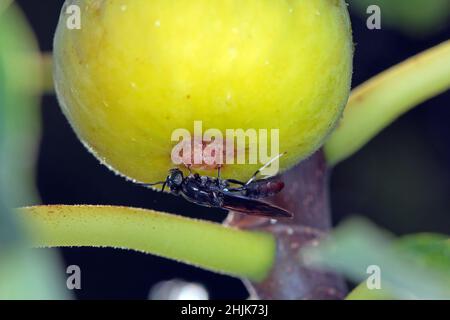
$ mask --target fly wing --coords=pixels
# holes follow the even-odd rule
[[[253,199],[243,196],[227,192],[223,192],[223,202],[222,207],[230,210],[251,215],[261,216],[268,217],[279,217],[292,218],[293,215],[289,212],[281,208],[268,203]]]

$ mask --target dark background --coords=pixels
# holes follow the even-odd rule
[[[338,223],[347,216],[357,214],[366,216],[376,223],[399,235],[416,232],[437,232],[450,234],[450,119],[449,96],[448,92],[425,103],[402,117],[378,136],[356,155],[336,167],[331,178],[331,194],[334,224]],[[77,139],[62,114],[54,96],[45,96],[42,104],[43,134],[37,170],[38,187],[43,204],[102,204],[121,205],[148,208],[216,221],[221,221],[225,216],[224,212],[195,206],[173,196],[150,191],[136,186],[111,172],[86,151]],[[232,298],[241,299],[247,298],[247,292],[239,280],[205,271],[161,258],[128,251],[106,249],[74,248],[62,250],[64,265],[77,264],[82,269],[82,289],[74,292],[79,299],[118,298],[146,299],[151,287],[159,281],[179,278],[204,284],[212,299]],[[364,15],[352,15],[355,47],[354,86],[411,56],[448,39],[450,27],[419,35],[405,34],[394,28],[385,27],[381,30],[367,30]],[[20,4],[37,34],[42,51],[51,51],[53,34],[56,27],[63,0],[19,0]]]

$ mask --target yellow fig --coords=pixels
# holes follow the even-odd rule
[[[171,154],[178,142],[170,140],[174,131],[181,128],[193,133],[195,121],[201,121],[204,132],[211,127],[225,133],[227,129],[279,130],[279,153],[287,152],[281,159],[281,170],[287,169],[317,150],[338,121],[348,98],[351,80],[353,48],[349,18],[345,2],[337,0],[74,0],[66,0],[61,15],[54,43],[56,90],[64,113],[82,142],[105,164],[122,175],[141,182],[163,181],[168,170],[174,166]],[[225,164],[222,169],[222,177],[246,180],[261,164]],[[215,175],[213,167],[207,167],[202,174]],[[78,17],[79,29],[74,22]]]

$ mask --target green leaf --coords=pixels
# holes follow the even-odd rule
[[[414,264],[432,272],[437,272],[441,274],[441,278],[444,283],[447,281],[450,288],[450,242],[447,236],[435,234],[417,234],[403,237],[394,242],[394,249],[400,253],[407,255]],[[395,299],[393,292],[386,288],[379,290],[369,290],[365,282],[363,282],[350,293],[346,299],[351,300],[378,300]]]
[[[1,15],[3,11],[7,9],[8,7],[12,2],[12,0],[0,0],[0,15]]]
[[[346,298],[346,300],[396,300],[396,298],[390,290],[382,287],[381,289],[377,290],[370,290],[367,286],[365,281],[358,286],[351,292],[350,292]]]
[[[436,234],[416,234],[402,237],[395,242],[395,246],[398,251],[407,253],[414,262],[416,264],[421,266],[421,267],[440,272],[444,275],[443,281],[447,281],[450,288],[450,241],[448,236]]]

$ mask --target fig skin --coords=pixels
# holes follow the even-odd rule
[[[164,180],[169,169],[174,167],[171,157],[172,148],[178,143],[171,141],[172,131],[181,128],[193,130],[194,121],[201,119],[204,131],[214,127],[225,133],[225,129],[279,129],[279,153],[287,152],[280,164],[282,171],[294,165],[318,149],[335,126],[348,99],[351,83],[353,48],[350,23],[346,3],[339,0],[287,0],[229,0],[225,1],[195,0],[67,0],[63,7],[54,42],[54,75],[56,91],[63,111],[81,141],[103,163],[116,172],[134,181],[151,182]],[[222,170],[222,177],[247,180],[261,164],[225,165]],[[81,10],[81,30],[68,30],[66,7],[77,4]],[[212,167],[199,172],[212,176],[217,173]]]

